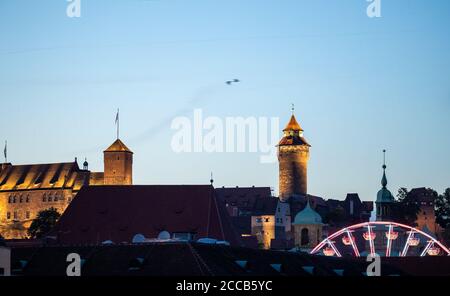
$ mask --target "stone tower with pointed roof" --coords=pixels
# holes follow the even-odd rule
[[[133,152],[118,138],[109,148],[104,151],[104,185],[132,185]]]
[[[303,130],[297,121],[293,112],[289,122],[283,131],[284,135],[278,145],[279,175],[279,197],[281,201],[287,201],[291,196],[300,195],[306,196],[307,192],[307,169],[309,158],[309,148],[311,147],[307,142],[303,136]]]

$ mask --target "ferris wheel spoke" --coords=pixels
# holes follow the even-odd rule
[[[355,241],[350,231],[347,228],[347,234],[349,238],[353,249],[356,257],[360,257],[360,254],[355,242]]]
[[[370,251],[372,258],[375,254],[375,250],[374,241],[372,234],[372,230],[370,225],[367,226],[368,230],[369,238]]]
[[[341,257],[342,257],[342,256],[332,241],[328,240],[328,243],[331,248],[332,248],[336,255],[336,256]]]
[[[403,257],[405,257],[408,251],[410,245],[410,241],[412,237],[414,234],[414,232],[412,231],[410,231],[407,239],[402,252],[400,256]]]
[[[433,243],[433,242],[434,241],[430,240],[425,248],[421,254],[420,257],[424,257],[428,251],[431,247]]]
[[[388,239],[386,247],[386,257],[390,257],[391,256],[392,240],[391,238],[393,226],[391,223],[388,227],[389,227],[388,234],[387,240]]]

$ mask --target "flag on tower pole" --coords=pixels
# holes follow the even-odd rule
[[[117,127],[117,139],[119,139],[119,110],[118,108],[116,116],[115,123]]]
[[[5,159],[5,163],[7,163],[7,141],[5,141],[4,154]]]

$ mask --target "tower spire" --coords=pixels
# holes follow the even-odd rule
[[[383,153],[383,167],[382,165],[383,171],[383,175],[381,183],[381,185],[385,188],[387,187],[387,183],[386,170],[387,166],[386,165],[386,151],[384,148]]]
[[[291,110],[293,116],[295,112],[295,105],[293,102],[291,105]]]

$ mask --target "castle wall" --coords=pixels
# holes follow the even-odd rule
[[[28,238],[27,230],[31,224],[32,220],[36,218],[38,213],[43,210],[55,208],[61,215],[73,199],[75,195],[72,189],[50,189],[46,190],[28,190],[0,192],[0,233],[4,238],[9,239]]]

